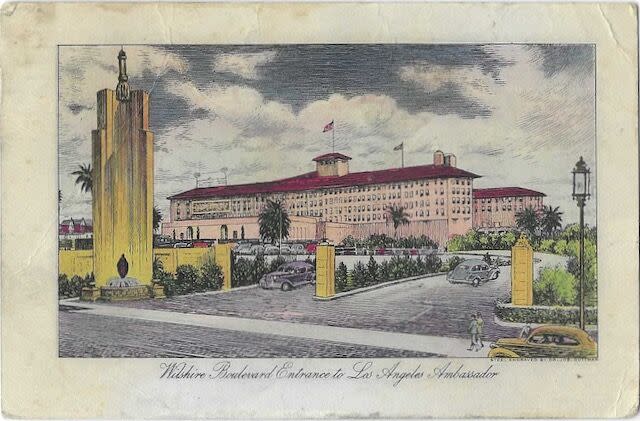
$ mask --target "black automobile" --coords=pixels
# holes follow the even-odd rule
[[[479,286],[482,283],[496,279],[499,275],[500,271],[498,267],[487,264],[484,260],[476,259],[468,259],[460,263],[451,271],[447,275],[447,280],[451,283],[468,283],[475,287]]]
[[[259,282],[260,287],[264,289],[280,289],[283,291],[289,291],[299,286],[311,283],[315,283],[315,268],[312,264],[305,262],[290,262],[282,265],[274,272],[263,275]]]

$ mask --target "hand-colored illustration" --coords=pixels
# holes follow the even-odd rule
[[[64,357],[288,357],[341,358],[390,357],[597,358],[597,274],[595,108],[595,50],[593,45],[462,44],[360,45],[189,45],[59,46],[59,356]]]

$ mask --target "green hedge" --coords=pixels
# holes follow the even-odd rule
[[[547,324],[570,324],[579,322],[579,307],[545,306],[533,306],[525,307],[515,306],[505,303],[496,303],[496,316],[503,321],[524,323]],[[597,324],[597,308],[586,308],[585,315],[587,324]]]
[[[439,272],[443,265],[441,259],[434,255],[430,255],[423,258],[421,255],[414,259],[409,256],[395,256],[388,260],[378,264],[372,255],[366,265],[361,262],[356,263],[352,271],[348,271],[344,263],[340,263],[336,269],[335,278],[336,293],[342,292],[374,285],[385,282],[421,275]]]
[[[179,265],[176,269],[175,275],[164,270],[161,262],[156,258],[153,267],[153,273],[154,283],[164,286],[164,292],[166,296],[183,295],[198,292],[203,292],[219,290],[223,282],[223,276],[221,268],[211,259],[204,262],[201,268],[197,268],[191,265]]]
[[[88,287],[95,285],[94,277],[92,273],[83,278],[77,275],[75,275],[69,279],[66,274],[59,274],[58,281],[58,294],[59,298],[72,298],[79,297],[81,293],[83,287]]]

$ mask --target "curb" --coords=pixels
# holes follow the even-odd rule
[[[256,288],[258,287],[258,284],[254,284],[252,285],[238,287],[227,290],[219,290],[203,292],[194,293],[181,295],[175,295],[171,297],[166,297],[162,299],[167,299],[179,297],[200,296],[223,294],[228,293]],[[76,302],[80,302],[78,297],[72,297],[74,298],[69,298],[58,300],[58,304],[67,304]]]
[[[494,323],[500,326],[507,327],[522,328],[528,323],[518,322],[510,322],[504,321],[497,317],[499,316],[494,315]],[[542,326],[553,324],[554,323],[529,323],[529,326],[533,329]],[[591,331],[597,331],[597,325],[586,325],[584,330]]]
[[[437,272],[433,273],[424,275],[419,275],[411,277],[399,279],[357,289],[339,293],[334,295],[330,297],[321,297],[313,296],[313,300],[322,301],[329,301],[362,293],[363,293],[398,284],[417,280],[427,278],[434,277],[442,275],[446,275],[446,272]]]

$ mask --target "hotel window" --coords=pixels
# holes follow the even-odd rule
[[[439,215],[439,209],[436,209],[436,215]]]
[[[429,210],[426,210],[426,215],[428,218],[429,214]]]
[[[440,192],[441,195],[444,195],[444,189],[441,189]]]

